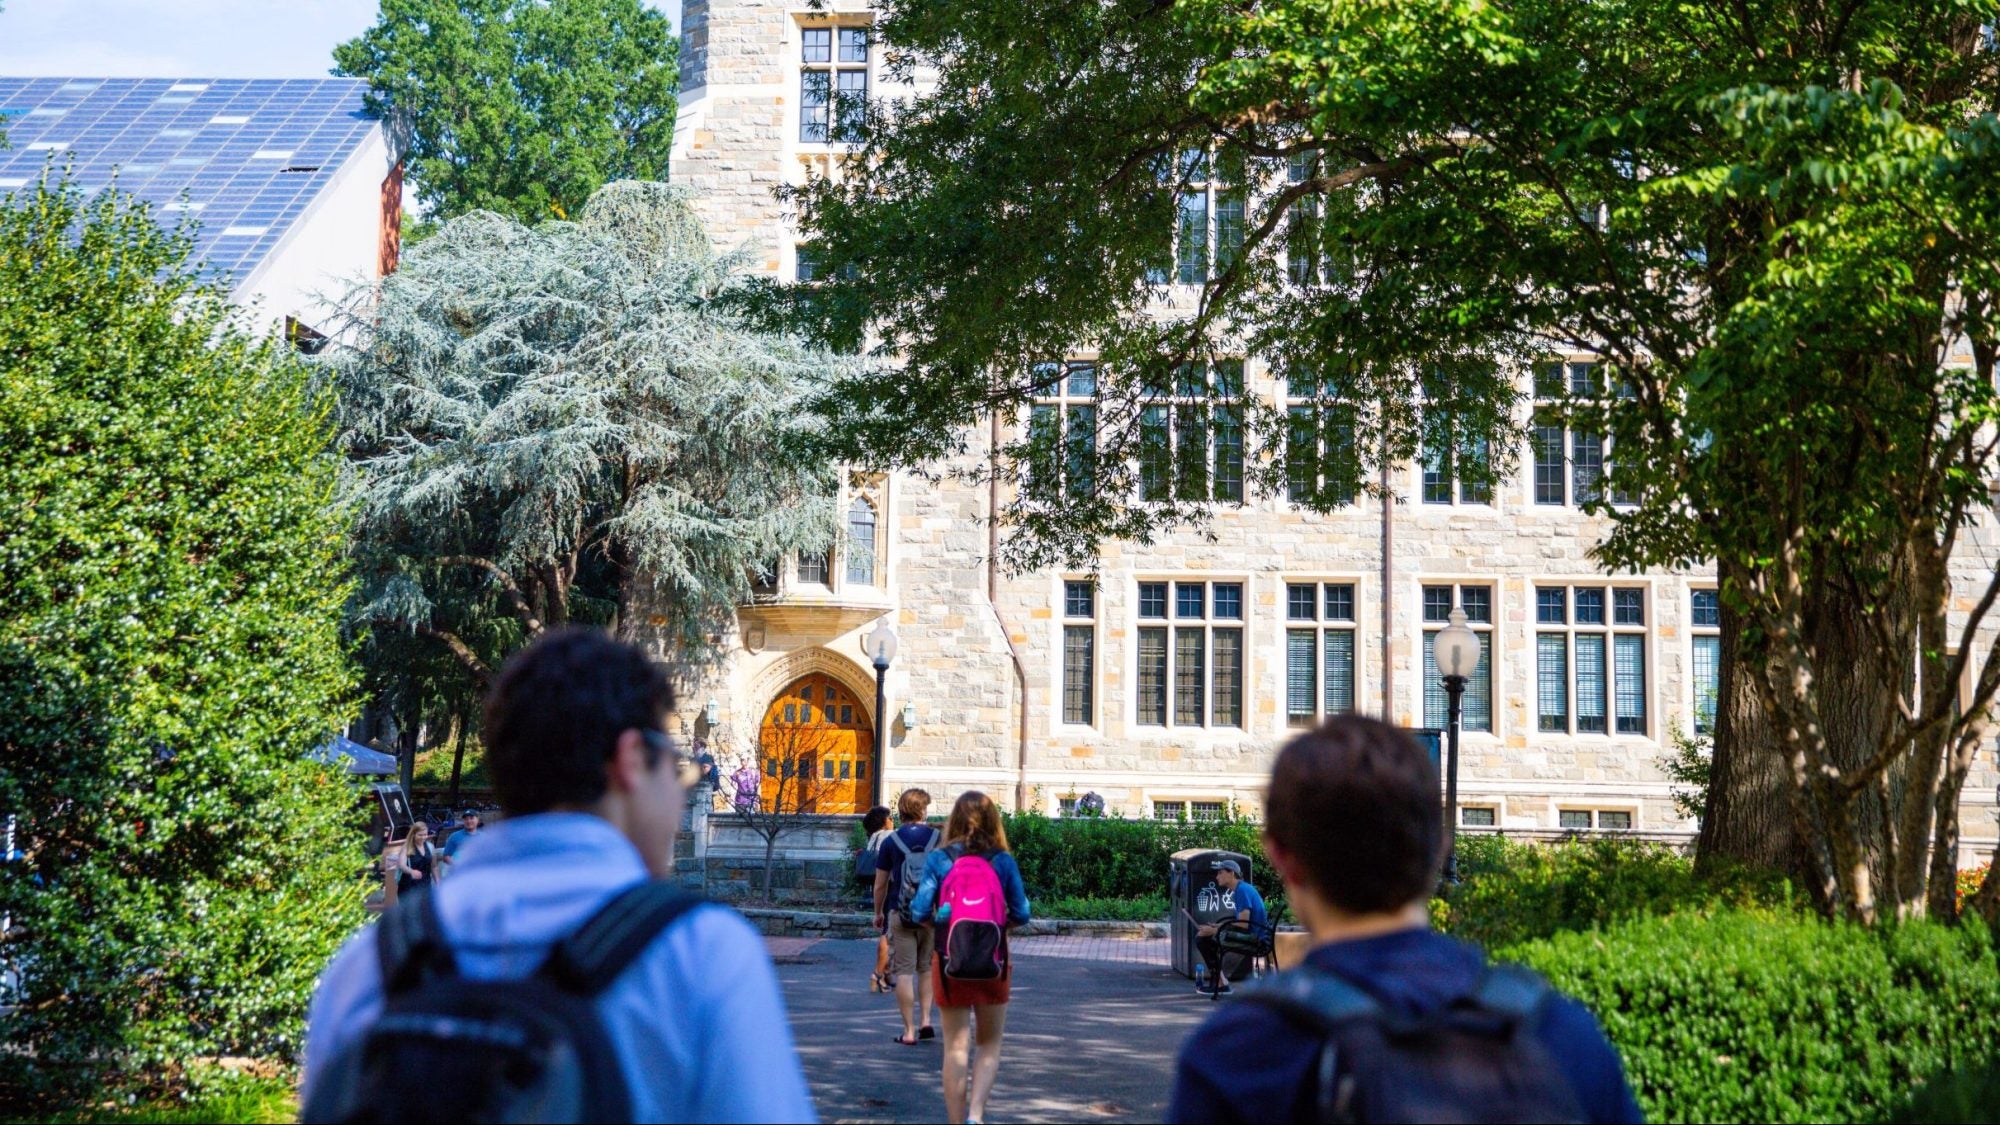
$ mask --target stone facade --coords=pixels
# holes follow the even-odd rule
[[[1063,798],[1094,790],[1127,815],[1149,815],[1160,802],[1224,801],[1254,813],[1273,751],[1287,736],[1287,585],[1307,583],[1352,585],[1355,707],[1412,727],[1425,724],[1424,588],[1471,585],[1491,591],[1493,730],[1463,735],[1460,805],[1490,811],[1496,827],[1555,829],[1567,810],[1644,833],[1685,832],[1661,766],[1672,729],[1689,730],[1694,717],[1692,593],[1714,585],[1711,570],[1606,576],[1587,556],[1609,525],[1571,505],[1536,504],[1528,454],[1485,504],[1423,503],[1421,468],[1404,465],[1389,477],[1398,498],[1387,511],[1372,497],[1322,517],[1270,496],[1218,507],[1211,529],[1173,532],[1153,544],[1106,543],[1088,625],[1096,647],[1091,722],[1062,722],[1064,581],[1083,577],[1052,572],[1012,576],[992,570],[991,492],[948,475],[850,481],[850,491],[876,504],[878,560],[872,585],[847,581],[838,551],[827,583],[806,582],[791,568],[772,604],[745,609],[731,663],[690,699],[686,723],[726,759],[749,751],[766,704],[796,676],[823,670],[872,700],[873,678],[860,638],[887,614],[901,646],[887,678],[891,735],[878,774],[882,794],[922,784],[941,802],[967,787],[1054,812]],[[866,4],[839,0],[818,9],[782,0],[688,0],[685,9],[683,90],[672,178],[693,188],[718,246],[740,247],[762,273],[796,277],[796,240],[774,190],[837,165],[839,146],[800,143],[801,53],[804,29],[867,24]],[[1642,591],[1643,733],[1551,734],[1537,729],[1537,588],[1579,585]],[[1141,726],[1136,701],[1140,584],[1207,580],[1242,585],[1242,726]],[[1967,786],[1966,861],[1981,862],[1993,847],[1995,774],[1987,751]],[[1989,576],[2000,546],[1985,526],[1970,536],[1961,564],[1968,588]],[[1274,375],[1253,356],[1244,370],[1247,390],[1271,398],[1283,393]],[[1184,314],[1191,292],[1171,291],[1156,313]],[[969,458],[990,453],[989,434],[968,433]],[[724,718],[711,727],[701,715],[709,697]],[[871,96],[896,96],[896,88],[871,84]]]

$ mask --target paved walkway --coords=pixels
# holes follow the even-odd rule
[[[1015,939],[1012,946],[1017,960],[1000,1076],[988,1108],[991,1121],[1160,1121],[1171,1091],[1172,1062],[1181,1042],[1213,1006],[1193,994],[1191,981],[1167,971],[1167,941],[1068,936]],[[891,1041],[901,1031],[893,996],[867,992],[875,945],[870,940],[767,939],[791,1016],[792,1027],[820,1115],[825,1122],[917,1122],[943,1120],[939,1050],[933,1041],[907,1048]]]

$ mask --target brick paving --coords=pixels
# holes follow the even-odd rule
[[[1081,935],[1053,935],[1013,938],[1010,942],[1010,952],[1019,957],[1055,957],[1076,960],[1152,966],[1166,969],[1170,964],[1170,942],[1163,938],[1127,938]]]

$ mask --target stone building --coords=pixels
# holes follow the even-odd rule
[[[1720,657],[1711,571],[1605,575],[1586,556],[1608,525],[1579,506],[1611,451],[1591,435],[1539,428],[1518,472],[1487,493],[1415,463],[1390,473],[1394,505],[1364,497],[1328,516],[1255,494],[1216,507],[1212,536],[1185,530],[1147,546],[1106,542],[1098,577],[1054,571],[1012,576],[995,569],[991,488],[907,475],[849,477],[842,500],[849,531],[829,559],[790,559],[771,597],[741,611],[737,648],[724,674],[688,702],[687,729],[728,759],[798,716],[842,728],[855,777],[826,808],[921,784],[940,797],[978,786],[1004,801],[1056,812],[1087,790],[1129,815],[1205,815],[1231,804],[1254,814],[1272,752],[1291,730],[1331,711],[1358,708],[1409,727],[1442,727],[1445,698],[1426,651],[1452,605],[1464,606],[1489,655],[1467,694],[1459,800],[1465,825],[1686,832],[1660,766],[1673,732],[1705,729]],[[840,162],[836,95],[894,96],[860,2],[837,0],[819,9],[784,0],[687,0],[682,41],[682,91],[671,178],[692,189],[719,245],[749,247],[761,272],[783,279],[811,276],[773,191]],[[1984,858],[1992,844],[1994,776],[1988,756],[1968,786],[1967,858]],[[874,676],[862,639],[881,619],[891,622],[901,644],[887,675],[886,715],[874,714]],[[1049,421],[1090,409],[1095,370],[1082,354],[1042,410]],[[1253,355],[1206,374],[1282,403],[1285,383]],[[1524,366],[1520,377],[1543,393],[1593,376],[1587,355]],[[1187,311],[1194,291],[1169,289],[1158,315]],[[889,723],[886,754],[874,762],[869,741],[876,723]],[[1990,534],[1966,565],[1991,573]],[[967,456],[987,456],[997,434],[977,433]]]

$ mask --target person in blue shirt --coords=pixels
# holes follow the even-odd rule
[[[1223,960],[1222,932],[1226,927],[1251,935],[1262,935],[1268,931],[1268,912],[1260,892],[1242,877],[1240,866],[1234,859],[1224,859],[1214,864],[1214,884],[1220,896],[1222,909],[1230,916],[1213,923],[1196,927],[1197,947],[1207,967],[1207,979],[1196,989],[1203,994],[1219,991],[1226,996],[1232,990],[1222,974]]]
[[[1264,849],[1313,945],[1304,964],[1259,987],[1276,990],[1319,974],[1372,1002],[1384,1019],[1414,1024],[1471,999],[1487,978],[1486,955],[1477,947],[1430,931],[1427,906],[1443,861],[1443,822],[1437,769],[1405,732],[1374,719],[1343,715],[1286,743],[1274,764],[1265,806]],[[1251,988],[1191,1034],[1180,1052],[1167,1119],[1171,1123],[1259,1123],[1315,1120],[1320,1112],[1323,1062],[1329,1034],[1278,1005],[1256,1002]],[[1542,1112],[1539,1117],[1620,1125],[1643,1120],[1616,1053],[1591,1013],[1574,1000],[1549,990],[1523,1019],[1534,1038],[1532,1088],[1563,1104],[1560,1113]],[[1330,1077],[1341,1091],[1384,1089],[1388,1068],[1360,1076],[1343,1068]],[[1413,1092],[1482,1121],[1477,1111],[1507,1111],[1453,1104],[1453,1090],[1427,1088]],[[1353,1120],[1371,1120],[1367,1103],[1346,1107]],[[1471,1070],[1466,1083],[1494,1077]]]
[[[482,735],[504,819],[465,842],[447,882],[430,890],[458,974],[477,980],[527,977],[545,963],[552,948],[624,890],[668,873],[686,798],[699,773],[661,728],[674,699],[666,671],[643,650],[585,628],[551,631],[508,660],[486,700]],[[592,1000],[630,1092],[631,1121],[814,1122],[816,1118],[766,947],[757,929],[728,908],[709,902],[689,911],[659,933],[643,953]],[[309,1105],[342,1053],[362,1043],[385,1006],[375,929],[368,926],[346,943],[323,974],[308,1009],[302,1095]]]

